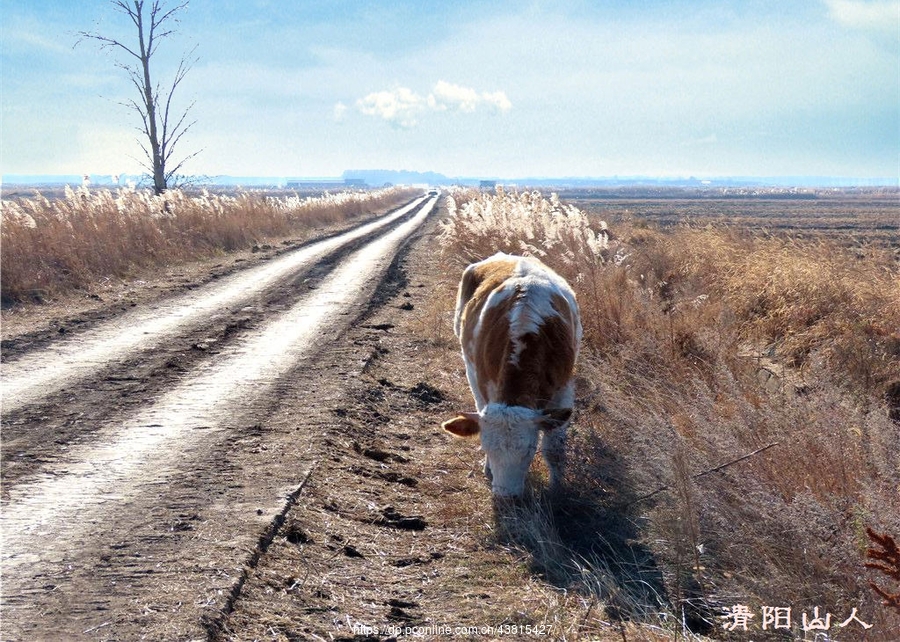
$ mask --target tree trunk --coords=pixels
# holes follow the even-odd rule
[[[142,2],[135,5],[139,37],[140,57],[144,80],[143,84],[145,105],[147,116],[148,134],[152,157],[153,188],[156,195],[162,194],[167,188],[165,177],[164,159],[160,147],[157,124],[156,102],[153,92],[150,74],[150,54],[144,35]],[[151,41],[148,46],[153,46]]]

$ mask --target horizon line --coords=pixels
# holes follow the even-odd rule
[[[362,178],[351,174],[407,174],[433,177],[448,181],[492,181],[500,184],[527,183],[532,180],[547,183],[554,181],[601,182],[618,182],[652,181],[667,182],[682,181],[699,183],[729,181],[755,182],[776,181],[780,183],[793,180],[803,181],[805,186],[813,186],[809,181],[826,181],[830,187],[837,181],[863,182],[868,186],[900,186],[900,176],[868,176],[836,174],[630,174],[594,175],[537,175],[510,177],[477,174],[449,176],[440,172],[432,171],[380,169],[346,169],[341,175],[331,176],[274,175],[270,174],[207,174],[185,175],[185,179],[199,183],[215,183],[220,180],[236,180],[271,181],[275,184],[283,182],[340,182]],[[147,174],[95,172],[86,174],[72,173],[0,173],[0,184],[18,184],[21,180],[28,184],[40,182],[66,184],[73,180],[81,183],[85,176],[91,180],[105,178],[143,178]]]

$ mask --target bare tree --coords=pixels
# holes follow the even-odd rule
[[[100,42],[100,49],[110,49],[125,54],[125,60],[117,60],[116,65],[125,71],[139,95],[139,99],[130,99],[121,103],[139,113],[143,126],[138,127],[145,139],[139,142],[146,156],[144,166],[152,176],[155,194],[160,194],[168,188],[185,162],[200,152],[194,152],[176,161],[174,156],[175,148],[184,135],[197,121],[187,121],[193,102],[181,112],[172,113],[172,97],[196,60],[193,56],[196,46],[181,58],[173,79],[165,94],[161,94],[160,84],[151,79],[151,62],[162,40],[173,34],[179,13],[188,6],[190,0],[184,0],[171,7],[161,0],[110,0],[115,10],[127,16],[136,28],[136,41],[129,44],[96,32],[79,32],[79,41],[86,39]]]

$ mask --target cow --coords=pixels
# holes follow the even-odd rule
[[[459,284],[453,330],[460,341],[467,378],[474,398],[477,412],[463,412],[441,425],[443,429],[458,437],[480,437],[481,448],[486,456],[484,471],[491,483],[493,495],[500,497],[517,497],[523,493],[526,475],[537,449],[539,433],[542,437],[541,449],[549,471],[551,488],[559,487],[563,474],[566,432],[574,407],[573,372],[583,333],[575,294],[564,279],[536,258],[500,253],[466,267]]]

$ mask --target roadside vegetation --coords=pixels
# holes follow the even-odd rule
[[[886,535],[900,536],[900,398],[900,266],[888,247],[847,245],[840,239],[800,239],[723,225],[652,227],[640,219],[640,212],[608,228],[598,217],[535,192],[490,194],[457,190],[439,240],[452,272],[498,251],[536,255],[570,281],[577,293],[586,332],[578,372],[578,413],[571,429],[566,490],[553,498],[544,494],[542,463],[536,462],[534,491],[522,507],[498,512],[494,544],[522,552],[535,577],[579,599],[555,620],[567,623],[566,639],[587,639],[601,631],[598,620],[639,621],[672,633],[741,639],[761,633],[765,613],[782,615],[780,634],[804,638],[803,616],[831,614],[831,634],[842,640],[887,639],[900,628],[900,615],[883,597],[900,588],[887,572],[881,576],[865,555]],[[740,606],[753,615],[746,630],[728,631]],[[436,307],[452,309],[454,292],[447,291]],[[853,610],[872,630],[851,619]],[[448,336],[447,355],[456,349]]]
[[[104,278],[127,278],[149,267],[194,260],[234,250],[246,249],[274,238],[307,234],[315,227],[337,224],[401,204],[419,192],[404,188],[387,188],[369,191],[350,191],[313,197],[263,195],[255,192],[240,192],[233,196],[169,190],[158,196],[144,190],[125,189],[93,191],[67,188],[63,197],[50,199],[40,195],[0,201],[0,242],[2,246],[2,298],[4,306],[25,301],[39,301],[48,296],[89,286]]]

